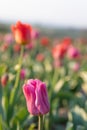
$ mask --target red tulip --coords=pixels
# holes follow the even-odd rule
[[[46,88],[46,84],[43,82],[37,79],[31,79],[27,81],[28,82],[24,84],[23,87],[23,92],[26,99],[27,107],[28,110],[31,114],[36,115],[41,115],[45,114],[49,112],[50,107],[48,99],[47,89]]]
[[[7,74],[4,74],[1,78],[1,83],[2,87],[5,87],[7,85],[8,79],[9,78]]]
[[[45,57],[44,58],[44,54],[40,53],[38,55],[37,53],[36,59],[37,61],[42,62],[43,61]]]
[[[42,37],[40,42],[42,42],[40,43],[44,46],[48,46],[49,44],[49,38],[47,37]]]
[[[64,46],[62,45],[64,44],[58,44],[57,46],[56,44],[52,50],[52,55],[54,59],[63,58],[66,52],[66,50]]]
[[[30,42],[31,41],[32,33],[32,29],[30,25],[21,23],[19,20],[14,27],[14,24],[12,27],[12,31],[14,35],[15,39],[15,41],[19,44],[25,45],[26,44]]]
[[[71,44],[71,38],[69,37],[65,37],[62,42],[62,44],[66,51],[67,51],[67,50]]]

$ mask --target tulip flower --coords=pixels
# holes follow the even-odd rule
[[[64,46],[62,45],[64,44],[59,44],[55,45],[52,49],[52,55],[54,59],[62,59],[64,56],[66,52],[66,50]]]
[[[27,81],[28,82],[24,84],[23,87],[23,92],[26,99],[27,107],[29,112],[34,115],[38,115],[42,114],[41,115],[45,114],[49,112],[50,106],[49,104],[47,92],[46,85],[45,83],[37,79],[31,79]]]
[[[77,62],[73,64],[72,69],[75,73],[76,72],[79,71],[80,67],[80,64]]]
[[[70,59],[74,58],[78,58],[80,56],[80,52],[77,50],[78,49],[72,46],[70,46],[67,53],[69,58],[72,58]]]
[[[25,78],[26,73],[25,69],[21,69],[20,74],[20,79],[24,80],[23,79]]]
[[[40,35],[39,31],[34,29],[33,31],[32,29],[32,38],[34,39],[38,39]]]
[[[71,46],[72,41],[70,37],[65,37],[62,42],[62,44],[65,44],[67,48],[70,44]]]
[[[37,79],[31,79],[27,81],[23,86],[23,92],[26,100],[27,106],[27,108],[30,113],[30,114],[34,115],[38,115],[39,117],[39,130],[40,130],[44,129],[42,128],[43,124],[42,117],[43,115],[49,112],[50,108],[48,97],[46,86],[47,85],[43,82]]]
[[[2,87],[5,87],[7,85],[8,79],[9,79],[8,74],[4,74],[1,78],[1,83]]]
[[[8,44],[12,44],[13,42],[13,38],[12,34],[8,33],[9,34],[6,34],[4,38],[4,42]]]
[[[70,46],[72,42],[70,41],[72,41],[70,37],[65,37],[62,42],[61,44],[62,44],[64,49],[67,51]]]
[[[39,52],[36,56],[36,60],[40,62],[42,62],[43,61],[45,57],[44,54],[40,53]]]
[[[46,46],[48,46],[50,42],[49,38],[47,37],[42,37],[40,43],[41,41],[41,45]]]
[[[19,44],[24,45],[30,42],[31,41],[32,33],[32,29],[30,25],[21,23],[22,22],[18,21],[15,26],[14,24],[11,28],[14,35],[15,41]]]

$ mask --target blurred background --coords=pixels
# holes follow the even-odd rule
[[[32,24],[32,25],[42,29],[43,31],[46,31],[47,34],[59,36],[66,36],[77,37],[86,36],[87,20],[86,14],[87,10],[87,1],[85,0],[60,0],[46,0],[42,1],[38,0],[34,1],[34,0],[14,0],[4,1],[6,0],[1,0],[0,5],[0,22],[1,26],[0,27],[3,31],[4,27],[6,31],[7,27],[3,26],[3,24],[9,24],[14,23],[19,20],[23,22],[26,22]],[[41,28],[45,28],[43,29]],[[55,32],[56,30],[56,34]]]

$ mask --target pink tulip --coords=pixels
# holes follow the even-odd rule
[[[67,54],[68,52],[68,57],[71,58],[78,58],[80,55],[79,51],[74,47],[73,46],[69,46],[71,47],[69,48]]]
[[[74,64],[72,70],[73,68],[73,71],[77,72],[80,68],[80,64],[78,63],[76,63]]]
[[[39,31],[34,29],[32,31],[32,38],[34,39],[38,39],[40,35]]]
[[[28,82],[24,84],[23,87],[23,92],[26,100],[27,106],[28,111],[33,115],[41,115],[45,114],[49,112],[50,108],[48,97],[46,86],[47,85],[43,82],[37,79],[31,79],[27,81]]]
[[[26,72],[25,69],[21,69],[20,74],[20,79],[25,79]]]
[[[11,44],[13,43],[13,38],[12,34],[9,33],[5,35],[4,40],[6,43]]]
[[[62,67],[63,63],[62,64],[62,60],[54,60],[53,64],[54,68],[57,68]]]

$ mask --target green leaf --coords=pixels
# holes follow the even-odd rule
[[[25,108],[21,108],[18,110],[19,111],[15,113],[17,114],[13,117],[12,122],[15,123],[18,121],[21,125],[24,121],[25,121],[28,115],[27,109]]]
[[[2,117],[0,115],[0,130],[3,130],[2,121]]]
[[[6,96],[3,96],[2,99],[2,106],[4,114],[5,120],[7,117],[5,116],[7,116],[8,104],[8,100]]]
[[[74,98],[73,95],[73,93],[69,92],[64,92],[60,91],[60,92],[53,94],[52,98],[53,100],[57,98],[65,99],[69,99],[70,100]]]

